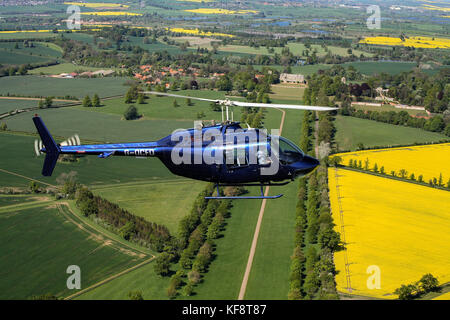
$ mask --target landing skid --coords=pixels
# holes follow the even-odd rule
[[[205,199],[228,199],[232,200],[241,199],[275,199],[279,198],[283,196],[283,194],[279,194],[274,196],[264,196],[263,186],[280,185],[284,185],[288,183],[287,181],[286,183],[274,184],[259,184],[260,188],[261,194],[260,196],[221,196],[220,193],[219,188],[219,184],[216,184],[216,186],[217,196],[213,196],[205,197]],[[257,186],[257,184],[247,184],[233,185],[225,184],[221,186]]]

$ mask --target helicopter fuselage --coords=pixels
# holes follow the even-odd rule
[[[199,129],[189,129],[179,131],[155,142],[70,146],[60,146],[60,154],[97,155],[101,158],[106,158],[110,156],[158,157],[173,174],[194,179],[223,184],[264,183],[277,182],[295,178],[310,173],[319,164],[318,160],[305,154],[293,143],[282,137],[275,138],[258,129],[242,129],[237,122],[229,124],[207,127]],[[45,148],[41,151],[46,152]]]

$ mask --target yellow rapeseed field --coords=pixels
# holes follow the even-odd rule
[[[417,37],[413,37],[405,38],[404,42],[400,38],[390,37],[377,36],[375,37],[367,37],[359,41],[361,42],[359,43],[380,45],[401,46],[419,48],[439,48],[450,49],[450,39],[445,38],[441,38],[423,37],[424,36]]]
[[[425,273],[431,273],[442,283],[450,282],[450,192],[343,169],[329,168],[329,184],[332,213],[337,230],[345,240],[347,250],[335,252],[335,265],[339,272],[336,277],[338,292],[350,293],[347,289],[347,273],[344,261],[348,261],[348,271],[350,282],[351,294],[390,299],[398,298],[393,292],[402,285],[417,282]],[[368,279],[376,274],[379,267],[379,288],[376,288],[376,277]],[[339,208],[339,200],[343,211],[341,216]]]
[[[82,12],[79,14],[84,15],[88,15],[107,16],[141,16],[144,14],[128,12],[124,11],[99,11],[97,12]]]
[[[83,7],[92,8],[103,8],[101,7],[108,8],[129,8],[129,5],[125,5],[117,3],[91,3],[73,2],[64,2],[64,4],[69,5],[75,5]]]
[[[442,172],[443,182],[445,185],[450,178],[450,143],[425,145],[405,147],[356,151],[352,152],[338,154],[343,160],[342,164],[348,166],[350,159],[361,161],[363,166],[366,160],[369,159],[369,169],[372,170],[375,162],[379,168],[383,165],[385,173],[389,174],[395,170],[397,177],[401,169],[406,169],[408,179],[413,172],[417,180],[419,175],[423,175],[423,181],[428,183],[429,179],[438,178]]]
[[[435,10],[445,12],[450,12],[450,8],[448,7],[441,7],[433,5],[423,4],[423,9],[431,10]],[[440,2],[435,2],[438,3]]]
[[[446,293],[434,298],[433,300],[450,300],[450,292],[448,292]]]
[[[234,37],[234,35],[229,34],[205,31],[202,31],[198,29],[194,29],[174,28],[166,28],[170,31],[176,33],[180,33],[193,35],[204,36],[213,36],[230,37]]]
[[[200,8],[196,9],[191,9],[183,10],[187,12],[206,14],[248,14],[252,13],[255,14],[259,12],[255,10],[232,10],[217,8]]]

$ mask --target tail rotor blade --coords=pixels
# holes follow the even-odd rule
[[[39,156],[44,153],[40,151],[44,147],[43,144],[42,140],[35,139],[37,140],[34,141],[34,148],[36,156]]]
[[[79,136],[77,134],[60,143],[61,146],[76,146],[81,144]]]
[[[34,147],[36,156],[40,156],[41,152],[40,151],[39,144],[39,140],[36,139],[34,142]]]
[[[80,139],[77,133],[76,135],[75,133],[74,137],[76,141],[76,144],[74,145],[81,145]]]

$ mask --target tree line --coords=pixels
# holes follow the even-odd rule
[[[287,297],[292,300],[309,299],[338,299],[336,288],[335,277],[336,272],[333,260],[333,253],[341,248],[340,235],[333,229],[334,225],[330,210],[327,179],[327,166],[322,164],[306,179],[299,179],[298,201],[296,207],[295,240],[295,246],[291,261],[290,289]],[[304,112],[302,124],[302,133],[300,143],[305,152],[312,152],[313,146],[311,139],[313,129],[311,124],[314,119],[312,112]]]
[[[380,166],[375,162],[372,167],[368,158],[366,158],[363,163],[363,160],[349,159],[347,167],[363,171],[369,171],[377,174],[399,178],[403,180],[407,180],[424,185],[428,185],[432,187],[445,188],[450,189],[450,177],[446,183],[441,172],[439,177],[434,177],[429,179],[428,182],[424,181],[423,175],[421,174],[417,175],[413,172],[409,172],[403,168],[397,171],[393,170],[389,172],[385,170],[384,166]],[[338,165],[341,164],[342,160],[339,156],[335,156],[333,162]]]
[[[450,137],[450,121],[447,125],[443,116],[436,115],[428,119],[415,117],[411,116],[408,112],[404,111],[397,112],[393,111],[374,111],[368,110],[364,111],[359,109],[357,110],[347,105],[343,105],[339,112],[342,116],[351,116],[363,119],[367,119],[390,124],[410,127],[422,129],[428,131],[440,133]]]
[[[179,224],[177,247],[172,250],[166,250],[156,258],[154,269],[157,274],[163,276],[171,276],[167,290],[167,294],[170,299],[174,298],[181,292],[184,296],[188,296],[192,295],[195,287],[201,280],[203,274],[207,272],[209,265],[214,257],[213,251],[215,246],[214,240],[218,238],[224,225],[224,221],[229,215],[229,211],[232,203],[228,200],[205,199],[205,196],[211,195],[214,191],[214,186],[209,183],[206,187],[196,198],[189,214],[182,219]],[[178,264],[177,272],[171,271],[171,265]]]
[[[166,226],[147,221],[141,217],[136,216],[128,211],[121,208],[117,205],[105,199],[95,195],[86,187],[76,183],[71,180],[66,181],[63,189],[71,198],[75,199],[77,206],[83,215],[87,217],[99,219],[101,221],[114,232],[118,234],[124,239],[152,249],[153,250],[160,252],[168,245],[172,244],[173,238]]]

